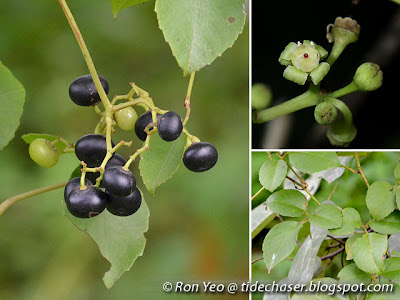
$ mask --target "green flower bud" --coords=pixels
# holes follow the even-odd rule
[[[329,128],[327,132],[327,136],[331,144],[335,146],[346,147],[348,147],[351,142],[355,139],[357,132],[357,130],[353,124],[348,123],[343,120],[336,120]]]
[[[269,87],[261,83],[257,83],[252,85],[251,94],[251,99],[252,107],[257,110],[261,110],[266,108],[271,104],[272,98],[272,93]]]
[[[357,41],[360,33],[360,25],[354,20],[348,17],[344,18],[340,17],[337,17],[334,24],[329,24],[327,27],[327,38],[330,43],[334,42],[339,42],[346,45]]]
[[[319,124],[323,125],[327,125],[331,123],[336,120],[337,116],[337,108],[333,105],[329,103],[325,102],[321,102],[315,107],[314,114],[315,119]]]
[[[382,85],[383,77],[383,73],[380,69],[379,65],[372,63],[367,63],[360,65],[356,71],[353,81],[361,91],[373,91],[377,89]]]

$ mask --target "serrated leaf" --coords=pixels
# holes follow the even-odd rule
[[[262,185],[268,190],[272,192],[281,185],[286,176],[288,167],[285,161],[281,160],[267,160],[261,167],[259,173],[259,180]]]
[[[362,237],[363,234],[361,233],[355,233],[347,239],[345,244],[346,260],[351,260],[353,259],[352,254],[352,248],[354,243],[358,238]]]
[[[149,1],[150,0],[111,0],[111,7],[114,18],[116,18],[118,13],[122,10],[128,7],[129,7],[142,3]]]
[[[358,211],[353,208],[344,208],[342,212],[343,220],[342,226],[340,228],[336,229],[331,229],[330,232],[335,235],[347,235],[353,233],[355,229],[359,228],[361,225],[361,218],[358,212]]]
[[[260,233],[265,227],[268,224],[275,218],[276,214],[276,213],[272,212],[269,208],[267,208],[266,202],[264,202],[253,209],[252,208],[251,215],[251,225],[252,239]]]
[[[342,215],[339,209],[335,206],[331,204],[322,204],[316,208],[314,212],[310,217],[310,223],[320,228],[329,229],[342,227]]]
[[[30,134],[25,134],[20,137],[28,144],[32,143],[35,139],[40,138],[42,138],[51,141],[51,142],[56,140],[60,137],[59,136],[49,135],[51,134],[46,134],[28,133]],[[65,144],[61,142],[57,142],[56,146],[58,150],[59,154],[64,154],[63,150],[67,147],[66,146]]]
[[[178,0],[157,0],[155,5],[159,26],[175,57],[179,66],[183,69],[185,73],[191,73],[199,70],[205,66],[210,64],[226,50],[232,46],[243,29],[246,18],[243,6],[245,0],[200,0],[196,1]]]
[[[186,136],[182,134],[177,140],[170,142],[163,141],[156,133],[151,138],[149,147],[152,151],[146,151],[141,154],[141,158],[139,166],[141,176],[148,191],[154,194],[156,188],[163,183],[170,179],[177,170],[182,160],[185,144],[186,146]]]
[[[267,205],[273,212],[278,213],[284,216],[299,217],[306,209],[307,202],[305,196],[297,190],[282,190],[277,192],[276,192],[269,196],[267,200]]]
[[[364,272],[357,268],[356,264],[352,263],[344,267],[338,274],[338,278],[340,278],[340,282],[344,283],[353,284],[358,284],[362,283],[366,284],[370,283],[371,279],[371,275]]]
[[[298,223],[294,221],[285,221],[274,226],[265,237],[262,248],[263,250],[263,256],[269,273],[273,267],[290,255],[294,249],[297,237],[299,231],[303,225]]]
[[[116,281],[121,277],[123,273],[129,270],[137,258],[143,254],[146,241],[144,234],[148,229],[149,219],[149,211],[142,194],[142,204],[138,211],[133,215],[125,217],[120,217],[113,215],[106,210],[99,215],[93,218],[85,219],[76,218],[69,213],[65,206],[65,214],[77,228],[88,234],[97,244],[101,253],[111,264],[110,270],[106,272],[103,278],[104,283],[107,288],[111,288]]]
[[[393,280],[399,281],[400,279],[400,258],[398,257],[393,257],[386,259],[384,262],[384,271],[382,275],[383,276],[388,279]]]
[[[289,158],[290,162],[293,166],[299,170],[304,173],[314,173],[333,168],[340,167],[340,163],[337,154],[334,152],[289,152]]]
[[[367,192],[366,197],[366,204],[368,209],[370,213],[378,222],[390,214],[394,210],[396,206],[395,197],[395,192],[392,185],[390,183],[383,181],[377,181],[370,185]]]
[[[20,124],[20,119],[22,115],[25,98],[25,91],[22,85],[13,75],[9,69],[0,62],[0,150],[4,148],[14,137],[16,131]]]
[[[388,216],[380,221],[370,221],[369,224],[372,229],[376,232],[383,234],[392,234],[399,233],[400,231],[400,212],[396,210],[393,212]]]
[[[365,234],[360,238],[355,241],[352,248],[352,253],[353,259],[359,269],[367,273],[381,275],[383,271],[383,261],[384,255],[387,250],[388,243],[386,235],[382,235],[375,233],[368,233],[370,234]]]

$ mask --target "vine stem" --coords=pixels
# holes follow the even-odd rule
[[[112,147],[111,139],[112,113],[112,105],[107,96],[100,81],[99,77],[92,59],[85,42],[82,36],[78,26],[65,0],[59,0],[59,2],[69,23],[72,30],[76,38],[92,78],[105,110],[106,118],[105,116],[107,130],[106,132],[106,136],[107,150],[110,151]]]
[[[304,93],[290,100],[283,102],[283,103],[270,108],[265,109],[257,112],[253,123],[263,123],[274,119],[294,112],[312,106],[317,105],[319,96],[317,92],[312,88]]]
[[[51,185],[26,192],[12,197],[7,199],[0,204],[0,215],[1,215],[10,207],[16,203],[22,200],[38,195],[54,190],[64,187],[65,187],[68,182],[62,182],[60,183]]]
[[[183,122],[183,126],[185,126],[189,119],[190,115],[191,107],[190,108],[191,102],[191,96],[194,80],[196,72],[192,72],[190,76],[187,92],[185,100],[185,104],[184,102],[187,112],[185,118]]]
[[[367,187],[368,188],[369,188],[369,184],[361,168],[361,167],[358,154],[359,153],[355,152],[355,156],[357,163],[358,170],[363,180]]]
[[[251,198],[251,200],[252,200],[258,196],[265,188],[266,187],[262,187],[261,189],[254,194]]]

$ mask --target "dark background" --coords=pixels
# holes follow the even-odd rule
[[[352,110],[354,122],[358,130],[357,138],[351,143],[350,148],[360,148],[371,149],[400,147],[400,134],[397,123],[400,106],[398,91],[399,77],[396,73],[400,65],[400,6],[388,0],[361,0],[356,5],[350,0],[320,1],[312,0],[308,1],[253,1],[252,28],[252,83],[262,82],[272,87],[273,97],[273,105],[280,101],[284,101],[303,93],[308,85],[300,86],[283,78],[284,66],[279,64],[278,59],[280,54],[289,42],[303,41],[305,39],[311,40],[324,47],[329,53],[333,44],[329,44],[326,38],[326,28],[328,24],[333,23],[336,17],[352,17],[362,26],[358,42],[349,45],[332,67],[329,73],[322,83],[321,89],[333,91],[350,83],[357,68],[361,63],[369,61],[380,65],[384,75],[383,85],[380,89],[368,93],[358,92],[341,98]],[[314,106],[294,113],[287,120],[289,130],[277,134],[283,136],[288,135],[287,139],[274,145],[268,144],[268,148],[332,148],[325,134],[327,127],[316,124],[313,114]],[[260,140],[270,140],[265,131],[269,123],[252,125],[252,149],[267,148]],[[282,129],[286,126],[278,126]]]

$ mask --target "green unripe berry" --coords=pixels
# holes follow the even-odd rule
[[[251,98],[252,108],[256,109],[257,110],[261,110],[267,108],[271,103],[272,98],[272,94],[270,88],[265,85],[261,83],[257,83],[252,85],[251,92]]]
[[[127,107],[122,109],[115,112],[115,119],[119,127],[123,130],[129,131],[135,128],[135,125],[138,118],[138,116],[135,110],[131,107]]]
[[[380,69],[379,65],[373,63],[367,62],[359,66],[354,76],[353,81],[358,87],[362,91],[373,91],[377,89],[382,85],[383,77],[383,73]]]
[[[315,107],[314,114],[315,119],[319,124],[323,125],[327,125],[331,123],[336,120],[337,116],[337,109],[333,104],[325,102],[321,102]]]
[[[335,146],[346,147],[348,147],[351,142],[355,139],[357,132],[357,130],[353,124],[350,124],[343,120],[336,120],[329,128],[327,132],[327,136],[331,144]]]
[[[58,150],[56,146],[51,145],[50,141],[42,138],[37,138],[30,144],[29,149],[29,154],[32,160],[37,163],[40,167],[48,168],[52,167],[56,165],[59,159],[59,154]]]

